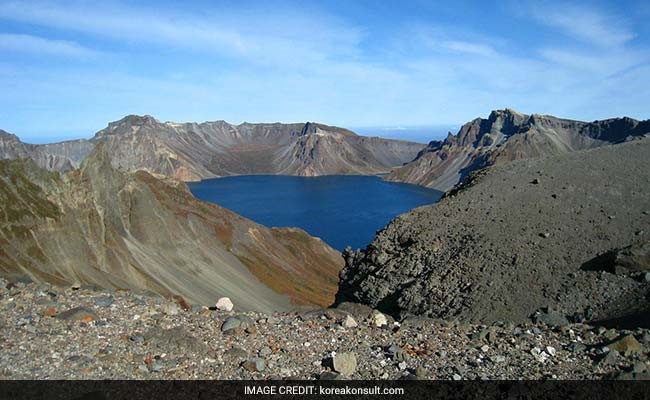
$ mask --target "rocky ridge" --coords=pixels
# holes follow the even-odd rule
[[[619,143],[650,134],[650,120],[640,121],[625,117],[589,122],[583,122],[536,114],[530,115],[523,114],[511,109],[493,110],[487,119],[477,118],[463,125],[455,136],[450,133],[444,141],[433,141],[417,155],[413,161],[402,167],[394,170],[387,176],[386,180],[410,183],[434,188],[443,191],[449,191],[473,172],[492,165],[502,164],[515,160],[559,155],[581,150]]]
[[[156,175],[175,178],[185,181],[193,181],[221,176],[245,174],[274,174],[308,176],[343,174],[375,174],[388,172],[393,168],[412,160],[425,145],[417,143],[372,137],[359,136],[346,129],[313,123],[279,124],[249,124],[232,125],[224,121],[197,123],[161,122],[150,116],[129,115],[118,121],[112,122],[89,140],[81,140],[41,145],[33,145],[20,142],[16,136],[5,133],[0,136],[0,158],[31,157],[41,167],[53,170],[67,171],[77,166],[89,154],[96,143],[104,143],[112,158],[113,165],[132,171],[144,170]]]

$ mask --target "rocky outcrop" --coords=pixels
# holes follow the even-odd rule
[[[24,143],[16,136],[0,129],[0,159],[31,158],[39,166],[44,169],[66,172],[71,170],[76,167],[85,156],[89,154],[92,149],[94,144],[84,140],[68,141],[44,145],[37,145]]]
[[[221,297],[228,296],[240,309],[263,311],[284,310],[301,305],[326,305],[331,303],[336,289],[336,278],[342,264],[340,254],[321,241],[293,228],[269,229],[218,206],[196,200],[184,184],[177,181],[167,183],[143,171],[128,173],[112,167],[107,144],[100,142],[91,155],[84,160],[80,168],[63,175],[38,168],[31,160],[0,160],[0,197],[4,206],[0,218],[0,272],[7,277],[26,276],[33,280],[63,285],[93,284],[102,287],[146,290],[165,295],[179,295],[191,302],[211,306]]]
[[[31,157],[40,166],[53,170],[66,171],[77,166],[90,152],[96,143],[104,142],[114,165],[131,171],[144,170],[154,174],[190,181],[229,175],[248,174],[280,174],[309,176],[339,174],[371,174],[384,173],[413,159],[424,146],[418,143],[360,136],[346,129],[313,123],[299,124],[248,124],[232,125],[222,121],[199,123],[161,122],[150,116],[140,116],[130,115],[118,121],[112,122],[91,139],[64,142],[45,145],[31,145],[22,143],[13,135],[6,134],[11,140],[4,140],[0,135],[0,158]]]
[[[591,122],[585,122],[562,119],[551,116],[534,114],[530,115],[521,114],[511,109],[492,111],[487,119],[478,118],[462,126],[457,135],[449,134],[445,141],[432,141],[414,160],[403,167],[395,169],[386,179],[392,181],[406,182],[448,191],[468,176],[472,172],[493,165],[509,162],[514,160],[556,155],[613,144],[650,134],[650,120],[640,121],[625,117]]]
[[[650,232],[650,140],[645,139],[550,157],[516,161],[474,173],[464,186],[448,195],[434,205],[421,207],[398,217],[379,233],[365,251],[345,251],[346,265],[340,276],[341,281],[337,301],[361,302],[393,315],[415,315],[480,322],[525,320],[541,308],[579,319],[609,320],[630,315],[648,315],[650,280],[645,271],[648,256],[646,243]],[[588,268],[602,255],[616,249],[611,263],[599,268]],[[593,138],[611,137],[607,130],[592,128]],[[468,141],[481,140],[479,136],[467,134]],[[516,126],[518,119],[509,125],[504,120],[501,126]]]

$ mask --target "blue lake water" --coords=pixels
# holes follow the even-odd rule
[[[187,184],[196,198],[218,204],[263,225],[274,227],[292,226],[301,228],[313,236],[317,236],[338,250],[342,250],[347,246],[354,248],[364,248],[373,238],[377,230],[386,226],[388,222],[398,215],[418,206],[435,203],[441,197],[442,192],[413,185],[387,182],[373,176],[339,176],[305,177],[258,175],[250,175],[212,179]]]

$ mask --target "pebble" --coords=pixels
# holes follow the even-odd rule
[[[358,325],[356,321],[352,316],[348,315],[344,318],[342,325],[343,327],[348,328],[356,328]]]
[[[217,310],[229,312],[232,311],[234,306],[230,298],[226,297],[222,297],[217,300],[217,301],[215,306]]]
[[[344,352],[338,353],[333,357],[333,370],[345,376],[350,376],[356,371],[357,365],[357,359],[355,354],[351,352]]]
[[[264,360],[264,359],[258,357],[254,357],[243,363],[242,367],[250,372],[262,372],[266,368],[266,364]]]
[[[114,301],[112,296],[104,296],[100,297],[96,297],[92,299],[93,302],[95,306],[100,307],[108,307],[112,305]]]
[[[234,331],[239,330],[239,329],[242,324],[242,321],[238,318],[234,316],[230,317],[225,320],[221,327],[221,331],[225,333],[237,333]]]
[[[373,310],[372,317],[372,321],[374,326],[379,327],[387,326],[388,325],[388,321],[386,316],[382,313],[376,310]]]
[[[76,307],[60,313],[55,317],[65,321],[71,321],[90,322],[98,319],[97,314],[92,310],[85,307]]]

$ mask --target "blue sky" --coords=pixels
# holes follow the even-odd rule
[[[0,1],[0,127],[33,141],[90,135],[110,122],[128,114],[150,114],[161,120],[196,121],[224,119],[232,123],[270,121],[292,122],[308,120],[349,127],[452,126],[488,114],[491,109],[510,107],[526,112],[589,120],[627,115],[638,119],[650,118],[650,47],[649,34],[650,5],[647,1],[579,2],[465,1],[353,1],[284,2],[264,1],[128,2]]]

